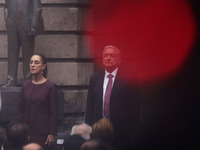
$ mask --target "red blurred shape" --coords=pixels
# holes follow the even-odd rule
[[[89,41],[89,46],[94,45],[94,54],[97,56],[101,56],[103,47],[107,45],[113,45],[119,48],[122,52],[124,60],[123,59],[123,64],[127,70],[131,72],[129,77],[134,82],[143,83],[158,79],[161,79],[173,73],[180,68],[189,53],[195,37],[196,26],[194,17],[187,1],[183,0],[125,0],[121,1],[111,0],[93,0],[91,4],[91,10],[86,15],[84,25],[85,30],[89,29],[91,24],[87,24],[90,19],[94,20],[93,27],[94,41]]]

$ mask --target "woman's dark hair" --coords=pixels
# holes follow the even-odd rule
[[[42,64],[46,64],[46,67],[43,71],[43,75],[46,79],[47,75],[47,63],[46,58],[43,54],[39,53],[37,53],[32,56],[34,56],[35,55],[40,56],[41,60],[42,60]]]

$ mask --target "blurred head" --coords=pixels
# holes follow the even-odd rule
[[[90,133],[92,132],[92,128],[88,125],[84,123],[83,123],[79,125],[75,125],[72,127],[71,134],[71,135],[78,134],[80,135],[86,140],[90,139]]]
[[[81,150],[114,150],[114,147],[110,144],[103,142],[99,140],[94,139],[90,139],[92,140],[89,140],[83,143],[80,149]]]
[[[85,141],[84,137],[83,139],[81,135],[75,134],[76,135],[72,135],[68,137],[67,137],[64,139],[63,150],[79,150],[81,146]]]
[[[7,128],[7,137],[8,143],[9,143],[11,147],[20,147],[26,144],[27,144],[29,135],[29,128],[26,124],[22,123],[10,123]]]
[[[103,64],[106,70],[111,73],[112,72],[120,65],[121,61],[121,55],[119,49],[113,46],[108,46],[104,47],[102,59]]]
[[[103,118],[93,124],[92,127],[91,139],[92,138],[94,138],[103,140],[108,141],[106,140],[111,140],[113,137],[113,126],[111,122],[107,119],[105,118]]]
[[[47,66],[46,57],[42,54],[35,54],[31,57],[30,62],[30,72],[33,76],[36,75],[34,76],[39,75],[43,75],[46,79],[47,75]]]
[[[23,150],[43,150],[41,146],[39,144],[35,143],[31,143],[26,145],[23,147]]]

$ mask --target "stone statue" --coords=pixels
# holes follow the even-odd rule
[[[18,60],[20,48],[22,48],[23,62],[23,77],[26,78],[30,76],[29,69],[29,61],[34,52],[35,37],[42,29],[43,25],[43,21],[41,16],[42,10],[41,4],[41,0],[5,0],[5,4],[4,13],[7,31],[8,43],[8,70],[7,83],[2,86],[3,87],[12,87],[16,86],[17,82],[17,78]]]

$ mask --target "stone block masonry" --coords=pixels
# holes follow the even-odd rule
[[[81,29],[83,13],[87,8],[89,0],[41,0],[43,9],[42,14],[44,21],[44,32],[36,37],[35,48],[35,53],[43,53],[47,57],[48,61],[48,79],[53,81],[57,83],[59,89],[63,92],[64,104],[59,106],[64,111],[63,118],[59,122],[59,129],[61,133],[64,129],[65,130],[69,131],[73,125],[84,121],[85,104],[87,96],[87,88],[89,81],[90,77],[94,71],[91,56],[85,46],[83,38],[91,38],[93,37],[83,35],[82,28]],[[0,71],[0,86],[6,82],[7,74],[7,37],[5,24],[4,17],[4,6],[5,0],[0,0]],[[20,51],[18,70],[18,76],[19,88],[21,83],[20,82],[22,78],[22,55]]]

